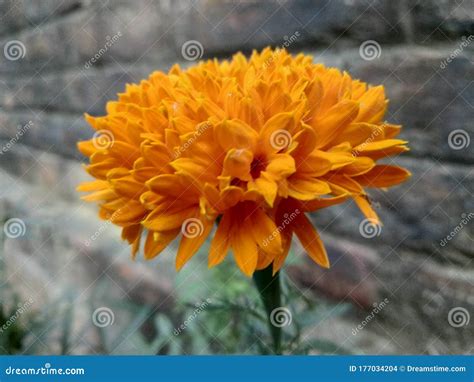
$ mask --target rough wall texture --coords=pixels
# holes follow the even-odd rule
[[[314,215],[314,220],[327,242],[333,268],[326,272],[309,263],[307,267],[295,266],[289,270],[293,281],[303,292],[328,296],[336,305],[344,299],[353,302],[358,314],[326,321],[307,333],[307,337],[324,335],[346,347],[350,345],[365,353],[472,353],[473,322],[457,324],[452,320],[454,313],[472,314],[474,305],[473,237],[474,233],[474,124],[474,1],[403,0],[396,2],[387,0],[181,1],[4,0],[0,2],[0,141],[0,219],[21,218],[26,224],[27,236],[5,240],[3,254],[8,276],[24,296],[34,296],[35,304],[47,304],[60,294],[72,289],[76,312],[73,325],[75,335],[83,337],[82,345],[70,350],[78,354],[100,351],[99,343],[87,324],[90,319],[90,301],[99,293],[112,300],[117,297],[156,305],[156,309],[168,312],[173,306],[173,272],[168,272],[173,256],[156,264],[129,263],[127,248],[119,242],[116,230],[96,218],[95,209],[79,201],[73,187],[85,177],[75,143],[92,135],[81,114],[87,112],[96,115],[104,113],[105,103],[130,82],[138,81],[156,69],[167,70],[175,61],[188,66],[191,53],[182,49],[189,40],[198,40],[197,55],[224,57],[239,49],[245,52],[268,45],[288,46],[289,50],[310,52],[316,60],[347,70],[353,75],[374,84],[384,84],[391,102],[387,119],[404,125],[402,136],[410,141],[411,152],[393,161],[403,164],[414,174],[409,183],[389,191],[371,194],[385,226],[379,231],[361,234],[361,216],[350,203]],[[371,312],[373,304],[387,298],[389,303],[364,330],[354,336],[352,329]],[[54,330],[46,337],[31,341],[41,353],[41,342],[54,341]],[[100,287],[103,278],[115,286],[103,292]],[[134,352],[124,339],[119,351]]]

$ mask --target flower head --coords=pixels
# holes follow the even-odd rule
[[[294,57],[285,51],[266,49],[260,53],[254,52],[248,60],[239,52],[229,61],[209,60],[183,71],[177,64],[168,73],[156,72],[139,84],[128,85],[117,101],[107,103],[107,115],[100,117],[85,116],[96,132],[92,140],[79,143],[79,150],[91,160],[86,169],[96,180],[82,184],[78,190],[91,192],[83,199],[98,202],[101,216],[122,227],[122,237],[131,244],[133,256],[139,251],[141,238],[145,232],[144,255],[146,259],[154,258],[177,237],[181,237],[175,264],[178,270],[193,256],[218,224],[212,239],[209,254],[209,266],[218,265],[231,250],[237,264],[246,275],[273,264],[274,273],[284,264],[294,233],[313,260],[324,267],[330,266],[326,252],[318,234],[305,213],[353,199],[368,219],[378,223],[378,218],[370,204],[364,187],[384,188],[403,182],[410,174],[400,167],[375,163],[379,159],[406,151],[406,141],[396,139],[401,127],[383,122],[387,102],[382,86],[372,87],[336,69],[312,63],[312,58],[301,54]]]

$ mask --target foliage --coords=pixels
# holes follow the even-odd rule
[[[156,314],[154,320],[157,336],[149,343],[140,334],[134,338],[135,343],[146,354],[270,354],[272,350],[269,346],[271,340],[267,325],[267,318],[257,292],[251,280],[236,271],[231,265],[224,263],[217,271],[202,269],[211,274],[202,287],[184,289],[172,318],[160,313]],[[283,354],[350,354],[349,350],[340,347],[332,342],[316,339],[311,329],[316,328],[319,323],[332,317],[344,314],[349,309],[349,304],[339,304],[335,306],[313,296],[305,296],[293,283],[289,278],[283,275],[283,304],[291,313],[292,319],[290,325],[284,327]],[[199,273],[200,270],[193,269],[192,274]],[[181,278],[186,279],[190,275],[184,274]],[[185,329],[179,330],[180,325]]]
[[[104,328],[92,326],[99,338],[99,352],[106,354],[271,354],[271,339],[268,331],[266,314],[253,282],[235,269],[228,258],[220,267],[209,270],[204,262],[196,261],[197,267],[189,267],[180,273],[176,282],[176,306],[173,312],[166,314],[153,307],[124,300],[116,300],[111,306],[116,318],[125,318],[126,324],[122,322]],[[73,332],[75,293],[67,291],[49,303],[42,306],[40,311],[26,312],[24,317],[13,321],[0,337],[0,354],[38,354],[43,353],[68,354],[80,344],[82,339],[91,328],[91,321]],[[315,338],[312,331],[319,323],[336,315],[344,314],[349,306],[345,304],[331,305],[313,296],[305,296],[284,273],[282,279],[283,300],[281,304],[291,312],[292,319],[290,325],[283,327],[283,354],[348,354],[348,350],[339,347],[335,344]],[[8,284],[4,281],[0,287],[1,301],[5,301],[6,296],[12,300],[11,304],[0,303],[0,327],[15,313],[18,300]],[[95,307],[102,305],[111,282],[104,279],[96,285],[93,296],[89,302],[91,316]],[[56,347],[51,347],[50,337],[58,339]],[[204,272],[208,273],[205,282],[200,277]],[[197,257],[204,258],[207,247]],[[4,264],[0,262],[0,272]]]

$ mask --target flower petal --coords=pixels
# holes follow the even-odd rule
[[[131,200],[126,203],[122,202],[122,206],[114,212],[111,217],[111,221],[115,224],[121,226],[126,226],[134,224],[140,223],[147,211],[144,208],[138,201]]]
[[[199,219],[202,225],[198,229],[198,235],[183,235],[183,236],[180,242],[176,259],[176,269],[179,271],[184,265],[197,251],[203,244],[213,228],[214,220],[211,220],[204,218]]]
[[[312,200],[316,198],[321,195],[328,194],[332,191],[331,190],[327,182],[319,179],[298,177],[293,179],[290,178],[288,185],[289,189],[288,195],[296,199],[301,200]]]
[[[144,253],[144,258],[147,260],[153,259],[161,253],[178,234],[181,231],[178,229],[168,231],[158,232],[149,231],[145,242]]]
[[[329,268],[329,260],[325,248],[319,235],[316,230],[307,217],[303,214],[298,214],[293,223],[292,228],[310,257],[318,264],[325,268]]]
[[[273,261],[273,275],[275,275],[281,268],[285,261],[291,247],[292,237],[292,231],[289,229],[285,229],[281,231],[282,245],[282,251],[277,255],[275,257]]]
[[[410,172],[402,168],[396,166],[384,165],[377,165],[368,172],[354,178],[354,180],[364,186],[373,187],[387,187],[391,186],[396,185],[403,182],[412,175]]]
[[[131,255],[132,259],[136,259],[135,258],[140,246],[141,236],[143,228],[140,224],[136,224],[136,225],[127,226],[122,229],[122,237],[125,241],[126,239],[132,247],[131,250]]]
[[[274,179],[278,180],[287,177],[292,174],[296,171],[295,165],[295,161],[291,155],[285,154],[276,154],[269,157],[269,162],[267,166],[265,171],[269,173]]]
[[[298,162],[297,167],[298,173],[303,173],[307,176],[312,177],[318,177],[323,175],[330,171],[333,167],[333,162],[327,158],[327,155],[320,155],[321,151],[317,150],[316,151],[307,156],[305,159]],[[348,157],[344,156],[344,163],[350,163],[345,159]],[[350,160],[352,161],[352,157]]]
[[[354,200],[361,211],[365,216],[368,220],[372,221],[376,224],[380,224],[380,219],[368,200],[367,197],[363,196],[356,196],[355,195]]]
[[[328,160],[331,164],[331,169],[334,170],[347,165],[355,161],[355,157],[351,153],[347,152],[326,152],[319,150],[317,150],[313,153],[316,158],[322,158]]]
[[[388,139],[384,140],[371,142],[365,142],[355,147],[353,151],[359,153],[364,154],[370,152],[378,151],[391,148],[392,147],[403,145],[407,143],[407,141],[396,139]]]
[[[394,137],[398,136],[401,130],[401,125],[397,125],[386,123],[385,122],[382,126],[384,129],[384,137],[387,139],[396,138]]]
[[[111,183],[116,194],[130,199],[138,199],[143,192],[147,191],[147,190],[144,184],[136,181],[132,176],[121,177],[121,178],[114,179],[109,183]]]
[[[349,198],[349,194],[343,194],[334,197],[314,199],[315,200],[301,202],[301,209],[306,212],[311,212],[320,209],[329,207],[333,205],[342,203]]]
[[[314,130],[309,126],[303,123],[303,128],[297,133],[293,137],[293,141],[297,144],[291,153],[294,158],[303,159],[312,153],[316,145],[316,134]]]
[[[360,103],[360,109],[356,119],[357,122],[379,123],[381,119],[385,113],[387,106],[387,102],[385,98],[384,86],[377,86],[369,88],[367,92],[363,94],[361,98],[358,100]]]
[[[231,236],[231,244],[235,260],[238,266],[244,274],[250,277],[254,272],[256,268],[258,260],[258,248],[251,231],[243,223],[239,226],[234,227],[233,233]],[[239,224],[238,222],[233,224]]]
[[[294,113],[290,112],[286,112],[282,113],[279,113],[271,117],[264,125],[260,134],[260,142],[262,145],[264,152],[269,153],[276,152],[283,148],[273,143],[274,137],[273,136],[275,132],[280,131],[286,131],[289,137],[294,130],[295,124]]]
[[[261,250],[268,253],[277,254],[281,252],[282,250],[280,233],[274,221],[269,217],[258,207],[251,215],[251,230],[253,234],[254,238]]]
[[[217,265],[222,262],[225,258],[229,249],[230,243],[231,212],[228,212],[223,215],[221,220],[219,223],[215,234],[210,247],[208,259],[208,264],[209,268]]]
[[[107,181],[99,180],[93,180],[95,181],[84,182],[77,186],[76,190],[80,192],[82,192],[97,191],[106,189],[108,187],[108,183]]]
[[[253,159],[253,155],[251,151],[244,149],[232,149],[228,151],[226,156],[224,160],[223,169],[223,176],[228,176],[229,175],[246,181],[251,180],[250,169],[251,171],[251,164]]]
[[[180,227],[185,220],[192,217],[196,214],[197,207],[193,206],[192,207],[188,207],[178,211],[168,212],[170,211],[165,211],[161,208],[157,208],[151,212],[143,222],[143,226],[149,230],[158,231],[166,231],[174,229]]]
[[[258,135],[256,131],[242,121],[238,120],[228,120],[218,124],[215,128],[215,136],[217,141],[225,152],[233,148],[240,149],[248,149],[253,152],[255,151]]]
[[[321,148],[326,146],[332,142],[346,127],[351,122],[355,119],[359,110],[358,103],[353,101],[345,100],[338,103],[334,106],[322,117],[312,121],[312,125],[315,131],[317,140],[316,147]]]
[[[261,173],[259,178],[255,180],[248,183],[248,187],[249,191],[257,191],[261,195],[262,195],[270,207],[272,207],[276,197],[278,189],[276,182],[272,178],[269,174],[264,171]]]
[[[256,270],[261,270],[266,268],[271,264],[274,259],[274,255],[263,251],[259,249],[258,254],[258,260]]]
[[[371,158],[367,157],[357,157],[355,161],[339,170],[340,172],[353,177],[366,173],[370,171],[374,168],[375,162]]]
[[[344,142],[349,142],[352,146],[356,146],[366,141],[370,141],[379,140],[384,138],[384,129],[380,126],[363,122],[353,122],[344,129],[339,136],[334,139],[333,144],[336,144]]]

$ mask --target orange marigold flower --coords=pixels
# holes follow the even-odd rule
[[[220,222],[212,239],[209,255],[209,266],[220,264],[231,249],[240,269],[247,275],[272,264],[276,273],[285,261],[294,233],[313,260],[323,267],[329,267],[327,255],[318,233],[305,214],[352,198],[368,219],[378,223],[378,218],[371,206],[364,187],[388,187],[402,182],[411,174],[400,167],[375,164],[378,159],[407,151],[406,141],[396,139],[401,127],[382,121],[388,104],[382,86],[372,87],[336,69],[312,63],[312,58],[301,54],[294,57],[284,51],[267,49],[246,59],[240,52],[229,61],[210,60],[185,70],[176,65],[167,74],[158,71],[139,84],[128,85],[117,101],[107,103],[107,115],[100,117],[85,116],[96,132],[92,140],[79,143],[79,150],[91,160],[86,169],[96,180],[82,184],[78,190],[91,192],[83,199],[98,202],[101,218],[108,219],[122,228],[122,237],[131,244],[134,257],[140,246],[140,240],[145,232],[144,255],[146,259],[153,259],[178,235],[182,235],[176,259],[176,266],[179,270],[197,251],[212,231],[216,221]]]

